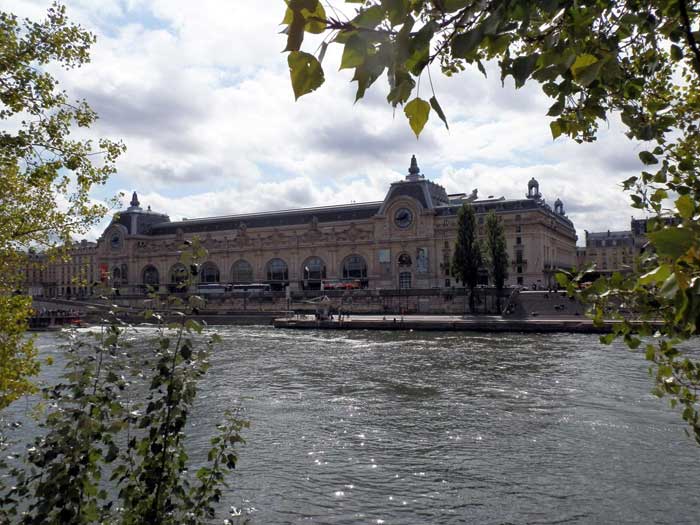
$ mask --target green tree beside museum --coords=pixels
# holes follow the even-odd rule
[[[482,265],[482,253],[480,244],[476,234],[476,219],[474,210],[471,205],[465,204],[459,210],[458,217],[457,238],[452,259],[452,275],[460,281],[469,290],[469,307],[470,313],[474,313],[475,306],[474,295],[474,290],[478,282],[478,275],[479,269]]]
[[[553,139],[565,135],[579,143],[595,141],[600,124],[607,128],[610,115],[619,118],[627,136],[641,145],[638,156],[644,167],[640,174],[623,181],[635,208],[652,215],[648,230],[649,245],[637,275],[598,280],[585,294],[597,322],[614,315],[622,321],[619,330],[604,342],[619,334],[631,348],[644,347],[656,381],[655,393],[670,396],[672,406],[680,405],[682,414],[700,444],[700,416],[697,392],[700,387],[700,363],[684,354],[682,342],[697,336],[700,323],[700,57],[700,3],[696,0],[555,0],[536,2],[529,0],[389,0],[345,1],[355,12],[346,18],[335,9],[328,14],[319,0],[287,0],[285,18],[288,60],[293,91],[297,98],[318,89],[324,82],[322,60],[330,44],[342,47],[341,69],[352,69],[358,101],[383,74],[388,81],[385,100],[395,108],[401,105],[411,127],[418,136],[432,112],[447,125],[447,118],[432,87],[430,75],[440,72],[449,77],[473,66],[486,75],[485,62],[497,63],[502,81],[511,76],[517,89],[529,82],[537,83],[552,102],[547,114]],[[315,55],[301,50],[307,33],[322,35]],[[575,294],[580,276],[562,274],[558,279]],[[654,334],[653,340],[639,337]]]
[[[500,314],[501,310],[501,297],[508,274],[508,255],[504,229],[503,225],[495,213],[492,211],[486,216],[485,227],[486,242],[485,245],[485,259],[491,281],[496,289],[497,301],[497,309]]]
[[[115,170],[115,161],[124,148],[122,144],[104,139],[96,141],[75,137],[76,128],[88,128],[98,117],[85,101],[71,100],[48,71],[55,66],[68,70],[88,63],[90,46],[94,43],[95,37],[66,18],[64,7],[54,3],[43,21],[20,20],[10,12],[0,11],[0,169],[2,183],[0,187],[0,381],[0,409],[33,388],[29,378],[38,371],[33,343],[24,336],[31,313],[31,299],[16,292],[23,286],[25,268],[37,261],[29,261],[26,255],[30,248],[37,248],[52,257],[61,257],[60,247],[70,244],[75,236],[83,234],[107,212],[106,207],[91,200],[89,193],[95,185],[103,184]]]

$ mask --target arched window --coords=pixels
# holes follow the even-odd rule
[[[177,263],[171,267],[170,271],[170,275],[171,291],[182,290],[183,286],[182,287],[183,283],[187,280],[188,274],[187,268],[181,263]]]
[[[303,265],[303,279],[306,281],[319,281],[326,278],[326,266],[324,261],[320,258],[315,256],[307,259],[306,260]]]
[[[218,267],[214,263],[210,262],[206,262],[201,266],[200,273],[200,283],[216,283],[220,282],[220,273]]]
[[[286,262],[278,258],[270,260],[267,264],[267,281],[288,281],[288,267]]]
[[[126,285],[127,283],[128,285],[128,268],[127,264],[123,263],[122,265],[121,263],[121,276],[122,284]]]
[[[251,265],[248,261],[242,259],[235,262],[232,266],[232,282],[237,283],[249,283],[253,282],[253,269]]]
[[[410,255],[406,253],[403,253],[399,255],[398,259],[398,263],[400,267],[411,267],[412,265],[412,259]]]
[[[142,274],[142,281],[144,285],[149,286],[157,286],[159,283],[159,273],[157,269],[152,265],[148,265],[143,269]]]
[[[342,265],[342,275],[343,279],[367,279],[367,265],[365,260],[362,256],[356,255],[352,255],[345,258]]]

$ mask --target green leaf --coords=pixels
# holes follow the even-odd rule
[[[561,135],[562,134],[562,130],[560,125],[558,121],[553,121],[551,122],[550,123],[550,128],[552,135],[553,139],[555,139]]]
[[[647,151],[643,151],[639,153],[639,157],[642,162],[646,165],[658,164],[658,160],[651,152]]]
[[[378,5],[375,5],[361,11],[352,21],[355,26],[369,29],[373,29],[381,22],[384,17],[384,11],[382,7]]]
[[[452,55],[456,58],[468,58],[480,45],[484,38],[483,28],[480,26],[471,29],[454,37],[452,41]]]
[[[308,53],[300,51],[293,51],[289,53],[288,62],[295,99],[313,91],[322,85],[325,80],[322,67],[316,57]]]
[[[595,56],[589,54],[579,55],[571,67],[572,75],[577,83],[584,86],[589,86],[597,77],[604,63],[602,60],[598,60]]]
[[[693,246],[696,241],[695,237],[692,231],[686,228],[669,228],[658,231],[649,233],[648,237],[659,255],[676,259],[687,253],[688,249]]]
[[[292,22],[288,25],[287,32],[287,44],[284,51],[298,51],[301,47],[304,36],[304,28],[306,23],[304,17],[299,11],[292,12]]]
[[[614,341],[616,336],[615,333],[610,333],[600,337],[600,342],[603,344],[609,345],[610,344]]]
[[[638,282],[643,285],[655,283],[664,281],[668,278],[672,271],[672,267],[670,265],[662,264],[653,270],[645,274],[640,277]]]
[[[671,52],[670,52],[672,60],[675,61],[680,61],[683,57],[683,52],[679,46],[675,44],[674,43],[671,47]]]
[[[539,55],[536,53],[532,55],[518,57],[512,61],[511,73],[515,80],[516,89],[522,87],[527,79],[528,79],[535,69]]]
[[[437,114],[439,118],[443,121],[447,129],[449,130],[449,126],[444,113],[435,96],[433,96],[430,100],[430,104],[432,108]]]
[[[589,54],[584,54],[577,56],[570,69],[575,80],[579,74],[582,69],[590,66],[598,62],[598,58],[593,55]]]
[[[565,106],[565,102],[564,97],[560,97],[549,109],[547,113],[548,116],[559,116],[563,111]]]
[[[693,199],[688,195],[681,195],[675,202],[676,207],[680,216],[684,219],[689,219],[693,217],[695,210],[695,205]]]
[[[409,123],[417,138],[418,138],[425,125],[427,122],[431,104],[417,97],[405,105],[404,112],[409,120]]]
[[[350,36],[345,44],[341,60],[340,69],[354,68],[360,65],[364,62],[367,49],[367,41],[357,33]]]
[[[382,5],[386,11],[390,23],[392,27],[403,23],[409,9],[409,0],[382,0]]]

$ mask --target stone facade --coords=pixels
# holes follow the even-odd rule
[[[630,224],[630,230],[619,231],[593,232],[585,231],[585,247],[577,247],[577,266],[581,268],[594,264],[598,274],[610,274],[614,272],[629,273],[636,267],[638,256],[644,252],[647,246],[647,231],[650,226],[649,219],[638,219],[632,218]],[[663,217],[655,220],[666,226],[672,226],[677,223],[673,217]]]
[[[493,198],[479,199],[477,193],[448,195],[445,189],[422,176],[413,157],[407,178],[391,184],[384,201],[221,217],[171,221],[166,215],[142,209],[135,192],[129,208],[118,214],[99,240],[94,250],[93,273],[123,294],[142,293],[148,284],[164,292],[177,281],[178,260],[185,240],[197,238],[210,255],[201,267],[200,281],[210,283],[269,283],[273,289],[319,289],[323,283],[349,281],[368,289],[422,289],[449,288],[457,285],[449,274],[449,262],[455,243],[458,211],[465,202],[475,207],[479,233],[483,239],[486,214],[494,210],[504,223],[510,262],[508,284],[541,287],[550,286],[557,268],[570,268],[576,265],[576,234],[572,223],[565,214],[562,202],[558,198],[553,209],[545,203],[534,178],[529,182],[526,197],[519,199]],[[483,283],[488,280],[485,268]]]
[[[94,293],[94,283],[100,279],[96,269],[96,253],[97,243],[84,240],[73,244],[49,257],[43,253],[29,253],[26,270],[25,286],[28,293],[33,296],[58,297],[86,297]]]

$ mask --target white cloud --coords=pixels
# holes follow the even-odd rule
[[[95,133],[124,139],[129,149],[119,163],[120,172],[111,187],[138,189],[143,202],[174,217],[194,217],[334,203],[382,199],[391,181],[403,176],[411,154],[415,152],[426,175],[456,192],[479,188],[481,196],[495,194],[513,198],[523,196],[529,177],[537,177],[549,202],[561,197],[579,231],[626,227],[631,211],[618,183],[638,168],[635,147],[623,136],[615,121],[598,144],[580,146],[562,138],[552,142],[546,112],[551,103],[534,84],[515,91],[510,78],[502,89],[498,72],[489,64],[487,80],[474,68],[452,78],[441,77],[436,67],[432,74],[436,92],[450,120],[449,132],[436,117],[416,141],[399,107],[395,112],[385,103],[386,79],[379,79],[363,100],[353,105],[355,86],[348,71],[338,72],[339,50],[330,50],[325,61],[326,85],[295,103],[288,77],[283,36],[278,35],[283,11],[283,2],[126,0],[94,3],[87,0],[68,1],[68,15],[99,34],[89,66],[60,75],[67,92],[88,98],[101,117]],[[16,2],[9,6],[36,17],[42,2]],[[423,82],[420,92],[426,97],[429,83]]]

